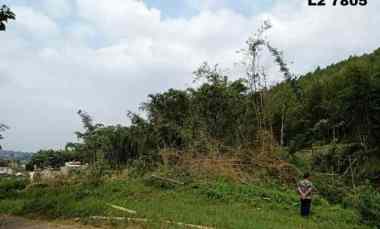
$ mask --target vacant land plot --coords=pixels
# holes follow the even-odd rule
[[[338,205],[331,205],[321,198],[316,198],[313,207],[313,214],[310,219],[304,219],[299,216],[298,209],[298,198],[294,190],[274,184],[270,185],[257,184],[243,185],[220,181],[216,181],[208,183],[194,183],[189,185],[165,186],[140,180],[130,179],[126,180],[110,180],[96,186],[82,183],[67,185],[37,185],[15,193],[0,200],[0,213],[14,215],[25,216],[32,219],[35,215],[54,220],[59,219],[80,219],[81,223],[100,226],[109,225],[116,226],[121,223],[123,228],[185,228],[175,223],[201,225],[216,228],[227,228],[240,229],[253,228],[257,229],[278,228],[290,229],[295,228],[308,228],[312,229],[323,228],[339,229],[350,228],[369,228],[361,224],[359,216],[355,210],[342,208]],[[16,221],[12,223],[12,219],[5,229],[21,228],[12,226],[24,221]],[[127,212],[112,208],[111,204],[132,210]],[[24,222],[25,228],[34,228],[33,223],[29,226],[28,222]],[[119,218],[124,219],[130,218],[143,220],[127,220],[120,222]],[[93,220],[94,216],[110,220]],[[42,224],[41,228],[48,228],[49,224]],[[50,228],[63,228],[51,226]]]

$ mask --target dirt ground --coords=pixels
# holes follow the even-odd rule
[[[80,225],[78,224],[66,222],[62,224],[60,223],[53,223],[27,219],[17,217],[9,216],[0,216],[0,229],[94,229],[94,227]]]

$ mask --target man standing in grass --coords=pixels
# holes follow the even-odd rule
[[[311,181],[310,180],[310,175],[309,173],[305,173],[303,178],[305,178],[298,183],[298,192],[300,196],[301,206],[300,211],[301,209],[301,216],[305,217],[309,216],[311,207],[312,195],[312,194],[314,187]]]

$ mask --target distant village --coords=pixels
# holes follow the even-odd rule
[[[17,160],[8,160],[0,159],[0,177],[24,177],[29,179],[33,182],[37,182],[41,180],[45,180],[68,176],[74,171],[83,170],[88,168],[88,164],[83,165],[82,163],[78,161],[66,162],[65,165],[57,169],[52,168],[48,167],[44,168],[38,168],[35,166],[33,171],[26,171],[26,165],[24,162]]]
[[[19,161],[13,160],[0,160],[0,176],[25,176],[25,168],[25,164],[20,163]],[[22,172],[23,170],[24,172]]]

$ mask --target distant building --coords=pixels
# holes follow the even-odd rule
[[[25,177],[25,174],[21,173],[22,172],[18,172],[14,175],[17,177]]]
[[[12,168],[6,167],[0,167],[0,176],[9,176],[14,174],[14,172]]]
[[[80,168],[82,167],[82,163],[79,161],[73,161],[71,162],[66,162],[65,165],[67,167],[76,168]]]
[[[64,176],[69,176],[72,171],[76,171],[86,169],[88,166],[88,164],[83,165],[81,162],[77,161],[73,161],[71,162],[66,162],[64,166],[60,168],[61,172]]]

